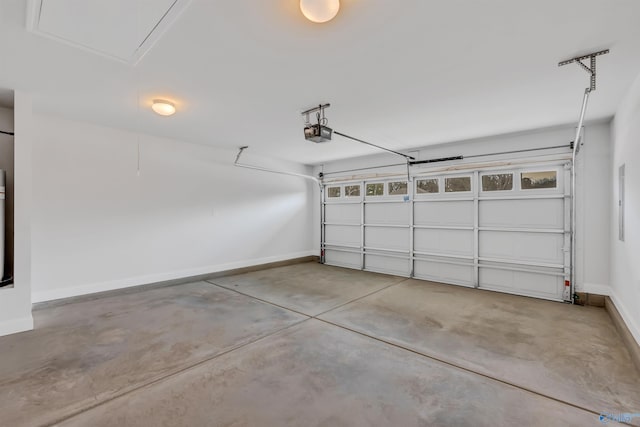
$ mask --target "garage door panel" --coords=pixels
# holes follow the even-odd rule
[[[563,277],[544,274],[515,271],[496,269],[489,267],[481,267],[479,273],[479,283],[481,288],[515,293],[549,299],[561,300],[563,281]]]
[[[474,222],[474,205],[472,201],[435,201],[433,202],[421,202],[415,204],[415,210],[414,221],[415,225],[460,226],[473,226]]]
[[[327,204],[325,207],[325,221],[331,223],[338,223],[361,224],[361,204]]]
[[[365,205],[365,222],[368,224],[380,224],[403,225],[409,225],[410,203],[399,202],[397,203],[369,203]]]
[[[358,269],[361,269],[361,255],[357,253],[344,252],[327,249],[325,251],[325,263],[329,265]]]
[[[469,286],[473,286],[474,282],[474,269],[471,263],[467,266],[463,265],[449,264],[441,262],[422,260],[415,260],[414,265],[414,276],[417,278],[439,282]]]
[[[325,225],[325,243],[328,245],[343,245],[360,247],[361,235],[361,228],[358,226],[347,226]]]
[[[365,247],[384,249],[400,250],[408,252],[410,238],[410,230],[407,228],[397,228],[375,227],[367,227],[365,230]]]
[[[564,261],[564,254],[563,250],[564,240],[564,234],[509,232],[487,231],[481,231],[479,241],[479,254],[481,258],[492,258],[508,260],[533,262],[562,265]]]
[[[415,234],[414,243],[415,251],[429,253],[436,253],[446,255],[473,256],[474,250],[474,235],[472,230],[455,230],[433,229],[416,229]]]
[[[564,203],[563,199],[526,199],[524,200],[484,200],[480,202],[479,209],[479,223],[481,227],[502,227],[523,228],[546,229],[562,229],[564,225]]]
[[[564,194],[565,188],[559,163],[549,162],[548,166],[541,163],[527,169],[524,165],[493,171],[489,169],[478,170],[479,176],[492,175],[491,179],[472,184],[472,191],[455,192],[421,193],[409,201],[383,196],[352,199],[328,200],[325,209],[325,222],[329,224],[354,224],[345,226],[325,225],[326,259],[329,264],[403,276],[413,273],[415,278],[440,282],[555,300],[563,300],[565,273],[568,269],[565,227],[567,203]],[[559,171],[556,187],[531,190],[519,186],[522,171],[530,170]],[[511,190],[503,191],[490,186],[501,174],[511,177]],[[359,248],[364,244],[364,253],[339,253],[332,244]],[[450,175],[446,171],[434,177],[441,184]],[[361,222],[364,211],[364,236]],[[408,259],[411,252],[417,259]],[[533,181],[539,178],[526,176]]]
[[[404,259],[373,254],[365,254],[365,269],[369,271],[391,274],[402,276],[409,276],[410,272],[410,262],[408,258]]]

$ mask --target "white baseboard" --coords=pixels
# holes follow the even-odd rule
[[[614,304],[620,315],[625,323],[631,334],[640,346],[640,326],[636,322],[630,315],[630,313],[622,302],[622,300],[618,298],[615,292],[611,292],[610,296],[611,300]]]
[[[162,273],[153,275],[139,276],[130,278],[71,287],[42,291],[38,291],[32,292],[32,303],[37,303],[107,291],[122,289],[137,286],[215,273],[230,270],[249,267],[276,262],[285,261],[310,256],[318,256],[320,251],[314,250],[300,252],[251,260],[247,260],[219,265]]]
[[[0,336],[10,335],[11,334],[33,330],[34,326],[33,317],[29,314],[28,316],[20,318],[8,320],[9,321],[0,322]]]
[[[593,283],[582,283],[582,290],[578,290],[578,292],[584,292],[586,293],[606,296],[611,296],[611,288],[609,285]]]

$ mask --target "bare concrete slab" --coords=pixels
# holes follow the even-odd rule
[[[210,282],[275,304],[310,316],[314,316],[358,298],[406,280],[405,278],[323,265],[318,263],[305,263],[210,280]]]
[[[48,425],[59,421],[64,425],[191,425],[331,425],[443,425],[599,425],[598,413],[640,413],[640,380],[621,339],[603,308],[574,306],[319,265],[311,263],[219,279],[230,290],[206,282],[123,292],[44,306],[35,311],[36,331],[0,338],[0,426]],[[325,312],[317,320],[271,304],[281,305],[312,316]],[[258,299],[231,291],[239,288]]]
[[[50,307],[34,311],[36,329],[31,332],[0,338],[0,425],[15,426],[43,424],[104,401],[146,383],[302,321],[305,317],[203,282],[174,286]]]
[[[309,321],[201,365],[193,369],[107,403],[60,424],[66,426],[353,426],[580,426],[597,425],[597,415],[485,378],[440,363],[315,320]]]
[[[640,378],[620,337],[606,312],[602,308],[574,306],[535,299],[432,283],[423,281],[411,280],[323,315],[320,318],[381,339],[538,392],[595,411],[640,413]]]

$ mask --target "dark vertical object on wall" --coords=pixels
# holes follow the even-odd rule
[[[619,230],[619,240],[625,242],[625,179],[625,164],[619,167]]]
[[[4,239],[2,243],[4,246],[4,272],[3,277],[0,277],[0,287],[13,284],[13,263],[14,241],[13,237],[14,231],[13,225],[14,221],[14,187],[13,183],[14,147],[14,143],[13,139],[14,133],[0,130],[0,169],[4,170],[5,174],[5,179],[4,222],[2,225],[4,228]]]
[[[0,261],[3,263],[0,266],[0,287],[4,282],[4,271],[5,249],[4,239],[5,233],[5,208],[6,196],[5,191],[6,185],[5,170],[0,169],[0,233],[0,240],[2,241],[0,244]]]

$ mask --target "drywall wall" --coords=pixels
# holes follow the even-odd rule
[[[609,295],[609,236],[610,210],[606,205],[610,184],[610,122],[606,121],[588,124],[585,129],[584,144],[576,165],[579,180],[577,191],[577,223],[578,235],[576,244],[577,252],[576,291]],[[559,127],[431,146],[406,152],[420,160],[443,158],[462,155],[468,157],[463,160],[445,163],[438,163],[419,167],[425,171],[430,168],[470,163],[507,160],[517,158],[530,158],[571,152],[567,147],[575,137],[575,127],[571,126]],[[374,173],[381,174],[406,173],[406,165],[401,157],[385,154],[378,154],[369,156],[338,161],[316,166],[315,173],[324,172],[327,179],[343,176],[360,176]],[[563,145],[565,148],[500,155],[480,158],[474,158],[470,156],[528,149],[538,149]],[[349,143],[337,138],[332,144]],[[396,164],[396,166],[378,167],[386,164]],[[319,231],[314,238],[319,241]],[[379,166],[374,169],[367,169],[373,166]],[[354,172],[340,172],[351,170]]]
[[[14,137],[10,135],[0,134],[0,170],[5,171],[5,188],[6,186],[5,196],[4,235],[5,237],[3,242],[4,246],[4,278],[8,279],[13,276],[13,225],[14,191],[13,187],[14,177]],[[14,128],[14,115],[13,108],[4,108],[0,107],[0,130],[8,132],[13,132]]]
[[[316,184],[305,179],[238,168],[233,165],[237,152],[154,137],[43,115],[35,115],[33,153],[33,302],[42,301],[179,278],[316,254],[312,238],[313,216],[310,201]],[[310,173],[312,168],[257,156],[249,149],[243,156],[243,162],[302,173]]]
[[[14,213],[14,287],[7,289],[0,289],[0,336],[33,329],[33,319],[31,313],[31,220],[32,198],[32,104],[30,95],[17,91],[14,95],[14,141],[15,145],[14,150]]]
[[[576,245],[577,249],[576,260],[577,267],[576,276],[577,290],[584,292],[602,295],[610,295],[610,262],[609,258],[610,250],[610,210],[607,206],[606,201],[609,197],[611,182],[611,139],[610,123],[605,125],[587,126],[584,131],[584,143],[578,155],[576,168],[577,180],[576,188],[577,198],[577,228]],[[595,94],[591,102],[598,102]]]
[[[617,112],[612,124],[612,161],[609,205],[611,210],[611,277],[612,299],[636,340],[640,345],[640,75]],[[619,197],[618,170],[621,165],[625,165],[625,230],[624,241],[619,241],[619,208],[618,203]]]

